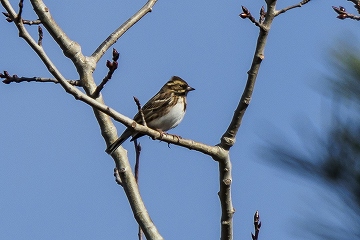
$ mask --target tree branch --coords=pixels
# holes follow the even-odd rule
[[[60,82],[56,79],[52,78],[32,77],[19,77],[16,75],[12,75],[12,76],[6,71],[5,70],[3,74],[0,73],[0,78],[4,78],[4,80],[2,82],[5,84],[15,83],[28,82],[51,82],[57,84]],[[66,80],[68,83],[74,86],[81,86],[81,84],[79,80]]]
[[[222,214],[221,215],[221,240],[233,240],[233,215],[235,211],[232,204],[231,190],[232,178],[232,167],[229,154],[219,162],[219,177],[220,187],[219,196],[221,207]]]
[[[152,11],[152,7],[154,6],[157,1],[158,0],[148,0],[146,4],[136,13],[125,22],[117,29],[106,38],[101,44],[94,52],[91,56],[93,58],[94,62],[98,62],[103,55],[123,34],[137,22],[148,13]]]
[[[338,7],[332,6],[333,10],[339,15],[336,17],[342,20],[348,18],[359,21],[360,20],[360,16],[357,16],[353,14],[348,13],[344,7],[340,6]]]
[[[267,37],[273,20],[275,16],[275,7],[276,1],[267,1],[271,3],[267,5],[267,10],[264,22],[260,30],[255,51],[250,69],[248,72],[248,76],[246,85],[237,107],[234,113],[232,120],[223,136],[222,136],[220,145],[223,149],[228,150],[233,146],[235,142],[235,138],[242,121],[242,119],[251,99],[257,75],[262,61],[264,58],[264,53]]]
[[[38,45],[41,46],[42,46],[43,34],[43,32],[41,26],[38,26],[38,37],[39,35],[38,41]]]
[[[307,3],[311,1],[309,0],[304,0],[299,3],[291,6],[289,6],[280,10],[276,11],[275,16],[277,16],[283,13],[284,13],[289,10],[296,8],[301,7]]]
[[[263,8],[261,8],[260,13],[260,21],[258,21],[254,18],[249,10],[244,6],[242,6],[242,8],[243,12],[240,14],[239,15],[242,19],[246,19],[247,18],[258,27],[260,28],[264,28],[263,24],[262,23],[263,18],[264,16],[263,12]],[[265,31],[266,31],[266,29],[262,29]]]
[[[263,10],[260,11],[260,15],[265,14],[265,17],[259,28],[260,30],[254,55],[251,67],[248,73],[248,77],[246,85],[230,124],[221,139],[221,141],[218,146],[227,153],[221,157],[223,158],[218,159],[219,164],[220,184],[219,198],[220,198],[222,212],[221,221],[221,240],[229,240],[233,239],[233,215],[235,211],[232,205],[231,192],[231,187],[232,179],[231,172],[232,168],[229,153],[229,149],[234,145],[236,136],[241,124],[243,117],[251,99],[256,79],[261,63],[264,58],[264,53],[267,37],[273,20],[275,16],[276,9],[275,11],[276,0],[267,0],[267,13]],[[241,17],[244,19],[251,17],[255,22],[255,18],[251,16],[250,12],[246,7],[242,7],[243,12]]]
[[[26,25],[37,25],[41,24],[41,21],[39,19],[35,20],[28,20],[22,19],[22,23]],[[12,19],[10,15],[6,12],[2,12],[4,16],[8,17],[5,19],[9,22],[13,22],[15,20],[13,19]]]
[[[112,60],[114,61],[110,62],[111,61],[107,60],[106,65],[107,66],[109,70],[107,74],[103,79],[101,83],[97,86],[95,90],[92,94],[92,97],[97,98],[107,82],[111,79],[114,72],[117,68],[118,67],[118,63],[117,60],[119,59],[119,55],[118,51],[114,48],[112,52],[113,55]]]
[[[36,0],[30,0],[37,14],[50,34],[64,51],[64,55],[71,59],[78,70],[84,89],[88,93],[97,87],[92,78],[92,73],[96,64],[88,58],[84,57],[80,51],[80,46],[76,43],[68,38],[54,21],[49,12],[49,9],[44,5],[42,1]],[[103,111],[110,109],[104,105],[101,97],[94,99],[83,93],[78,89],[70,85],[54,65],[46,54],[42,47],[37,44],[24,27],[22,21],[17,21],[16,25],[19,31],[19,35],[23,38],[38,55],[44,63],[50,72],[59,82],[66,92],[70,93],[77,99],[84,101],[94,108],[94,113],[97,118],[104,137],[108,142],[113,135],[111,130],[112,122],[108,116],[97,110],[100,105]],[[150,217],[141,198],[138,188],[127,157],[126,151],[122,148],[121,151],[117,151],[114,158],[123,186],[125,192],[127,196],[136,220],[141,226],[147,239],[163,239],[157,230]],[[16,18],[16,14],[7,0],[1,0],[1,2],[10,15]]]

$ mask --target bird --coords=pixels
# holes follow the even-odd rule
[[[186,111],[187,103],[186,99],[188,92],[195,90],[195,89],[189,86],[188,83],[178,76],[172,76],[169,81],[165,83],[158,93],[151,98],[141,109],[147,126],[150,128],[157,130],[162,134],[166,131],[176,127],[183,119]],[[108,154],[112,154],[119,146],[131,136],[132,136],[131,142],[132,141],[144,135],[133,130],[133,128],[128,127],[115,142],[114,142],[105,150]],[[142,124],[142,118],[140,112],[138,112],[133,119],[136,123]]]

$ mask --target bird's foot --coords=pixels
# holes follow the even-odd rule
[[[167,133],[159,129],[156,129],[160,134],[159,138],[158,138],[161,142],[164,135],[169,135],[173,137],[174,139],[174,137],[177,138],[178,143],[182,137],[178,135],[172,134]]]

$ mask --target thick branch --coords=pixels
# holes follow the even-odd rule
[[[222,213],[221,216],[221,240],[233,240],[233,214],[235,213],[235,209],[233,208],[231,194],[232,174],[232,168],[230,158],[228,154],[223,160],[219,161],[219,174],[220,188],[219,195],[221,206]]]
[[[71,40],[59,26],[51,16],[49,8],[46,7],[42,0],[31,0],[31,3],[36,13],[44,26],[52,37],[63,51],[64,55],[72,60],[77,68],[86,61],[85,57],[81,52],[81,46],[76,42]],[[95,64],[92,64],[92,69],[95,69]]]
[[[96,62],[98,62],[103,55],[123,34],[137,22],[148,13],[152,11],[152,8],[157,1],[158,0],[148,0],[146,4],[136,13],[125,22],[117,29],[107,37],[107,38],[94,52],[91,56],[94,60]]]

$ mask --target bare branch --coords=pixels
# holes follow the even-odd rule
[[[22,23],[26,25],[37,25],[41,24],[41,21],[39,19],[35,20],[28,20],[22,19]],[[6,19],[6,21],[11,22],[15,21],[14,20],[14,19],[10,17],[10,14],[6,12],[2,12],[4,16],[8,17]]]
[[[42,46],[43,34],[43,32],[41,26],[38,26],[38,36],[39,34],[38,45],[41,46]]]
[[[6,71],[5,70],[3,74],[0,73],[0,78],[4,78],[4,80],[2,82],[5,84],[15,83],[28,82],[49,82],[57,84],[60,82],[56,79],[52,78],[32,77],[19,77],[16,75],[12,75],[12,76]],[[68,83],[74,86],[81,86],[81,82],[78,80],[66,80]]]
[[[359,21],[360,20],[360,16],[358,16],[348,13],[344,7],[340,6],[338,7],[332,6],[333,10],[339,15],[336,17],[342,20],[346,19],[347,18],[348,18]]]
[[[18,14],[16,18],[16,19],[20,21],[20,19],[22,19],[23,4],[23,0],[20,0],[19,3],[19,9]]]
[[[232,167],[229,155],[226,156],[219,161],[219,174],[220,186],[219,197],[221,205],[221,212],[222,210],[221,219],[221,240],[233,240],[233,214],[236,212],[232,204],[231,188],[232,180]]]
[[[261,63],[264,58],[264,52],[267,38],[272,22],[275,17],[276,10],[275,6],[276,4],[276,0],[267,0],[267,10],[265,14],[265,10],[260,10],[260,15],[264,14],[266,15],[261,26],[253,59],[248,75],[246,85],[237,107],[234,112],[233,118],[226,131],[222,136],[221,141],[218,145],[225,153],[218,160],[219,164],[220,184],[220,189],[219,194],[222,212],[221,221],[221,240],[228,240],[233,239],[233,215],[235,211],[232,204],[231,193],[232,174],[231,176],[232,167],[228,151],[234,145],[236,136],[241,124],[243,117],[251,99],[257,76]],[[256,24],[255,20],[251,15],[250,11],[246,7],[242,7],[243,12],[240,17],[249,19]]]
[[[142,110],[141,104],[138,98],[134,96],[133,97],[133,98],[137,106],[138,110],[139,113],[141,117],[142,123],[144,126],[148,126],[147,125],[144,114]]]
[[[309,0],[304,0],[299,3],[285,8],[284,8],[278,11],[276,11],[275,16],[277,16],[283,13],[284,13],[289,10],[296,8],[301,7],[311,1]]]
[[[16,25],[19,30],[19,35],[24,38],[38,55],[47,67],[49,71],[59,82],[66,92],[73,95],[76,99],[86,103],[95,109],[94,113],[97,118],[106,142],[112,140],[110,136],[108,136],[111,131],[111,121],[109,116],[129,127],[131,127],[136,131],[146,134],[154,138],[158,138],[160,133],[157,131],[136,123],[131,119],[115,111],[104,104],[101,97],[94,99],[68,83],[49,58],[42,47],[37,44],[24,27],[22,23]],[[81,81],[85,80],[83,87],[89,93],[95,84],[93,83],[92,74],[95,63],[81,54],[78,44],[70,40],[66,35],[62,35],[62,30],[57,26],[45,5],[40,0],[31,0],[35,10],[46,28],[55,39],[64,51],[64,54],[70,58],[76,66],[81,76]],[[147,239],[162,239],[155,226],[150,218],[142,200],[133,174],[125,150],[122,148],[112,155],[119,173],[120,178],[137,222],[139,223]],[[190,140],[182,139],[175,139],[171,136],[165,135],[162,140],[169,143],[182,146],[202,152],[211,156],[215,159],[221,159],[227,153],[217,146],[210,146]],[[15,15],[10,7],[8,12]],[[1,0],[2,3],[9,3],[5,0]]]
[[[57,25],[46,7],[41,0],[31,0],[35,10],[47,30],[63,50],[65,55],[71,59],[79,71],[81,80],[86,79],[84,88],[88,93],[95,86],[92,75],[95,63],[89,59],[84,57],[81,52],[78,44],[70,40]],[[126,152],[122,150],[117,152],[114,156],[116,167],[119,171],[120,178],[121,178],[124,190],[128,198],[136,220],[141,226],[147,239],[163,239],[150,217],[141,198],[137,185],[128,160]],[[109,129],[112,124],[108,115],[103,113],[112,112],[103,102],[101,96],[95,100],[78,89],[70,85],[51,61],[41,46],[32,38],[24,27],[21,21],[16,25],[19,31],[19,34],[31,47],[38,55],[47,67],[49,72],[57,79],[63,88],[77,99],[86,102],[95,109],[94,113],[97,118],[103,134],[109,135]],[[11,16],[15,16],[16,14],[7,0],[0,1]],[[121,118],[126,120],[130,125],[133,121],[120,114]],[[106,141],[110,141],[110,137],[105,137]]]
[[[118,67],[118,63],[117,61],[119,58],[119,54],[118,52],[114,47],[113,51],[113,55],[112,60],[114,61],[110,62],[111,61],[107,60],[106,65],[107,66],[109,70],[107,74],[102,81],[96,88],[92,95],[95,98],[97,98],[107,82],[111,79],[114,72],[117,68]]]
[[[137,142],[137,139],[134,140],[135,156],[135,168],[134,166],[135,178],[136,182],[139,186],[139,179],[140,163],[140,159],[141,147],[140,143]],[[142,240],[143,231],[142,230],[140,224],[138,227],[138,239],[141,240]]]
[[[260,28],[264,28],[264,27],[261,22],[262,18],[261,14],[260,17],[260,22],[259,22],[254,18],[249,10],[244,6],[242,6],[242,10],[244,11],[240,14],[239,15],[242,19],[246,19],[247,18],[258,27]],[[262,29],[265,30],[267,29]],[[261,10],[260,11],[261,13]]]
[[[91,56],[94,60],[94,62],[98,62],[100,59],[104,54],[121,36],[137,22],[148,13],[152,11],[152,7],[154,6],[157,1],[158,0],[148,0],[146,4],[136,13],[125,22],[117,29],[106,38],[101,44],[94,52]]]
[[[31,3],[36,13],[44,26],[52,37],[57,43],[62,50],[65,56],[71,59],[78,70],[80,66],[83,62],[88,62],[89,66],[91,62],[86,61],[85,56],[81,53],[81,49],[79,44],[74,41],[72,41],[58,25],[52,17],[49,10],[45,5],[42,0],[30,0]],[[90,67],[91,69],[87,69],[87,71],[91,71],[95,67],[93,63]],[[49,71],[53,74],[50,68]],[[82,76],[79,77],[82,79]]]
[[[253,90],[257,76],[261,63],[264,58],[264,52],[267,38],[269,30],[276,13],[275,7],[276,1],[267,1],[267,10],[263,24],[261,24],[260,30],[254,55],[250,69],[248,72],[247,82],[240,100],[236,109],[233,116],[232,120],[223,136],[222,135],[220,146],[225,150],[229,150],[233,146],[235,142],[235,138],[242,121],[242,119],[249,104],[252,96]],[[249,18],[251,15],[249,11],[243,6],[243,14],[242,18]]]

